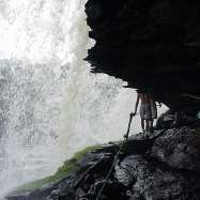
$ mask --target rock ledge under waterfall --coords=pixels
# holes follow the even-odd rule
[[[185,117],[184,125],[174,123],[174,117],[173,113],[168,112],[161,116],[157,123],[157,130],[148,138],[144,138],[141,134],[131,135],[119,157],[119,159],[110,176],[104,189],[100,199],[118,200],[145,200],[149,199],[160,200],[160,199],[167,200],[169,199],[174,200],[185,200],[200,199],[200,123],[197,118]],[[88,200],[95,199],[101,187],[105,183],[105,178],[113,162],[114,156],[122,141],[118,141],[104,145],[96,150],[89,152],[81,159],[76,164],[77,169],[69,174],[64,178],[55,183],[46,185],[33,191],[17,192],[11,194],[7,196],[7,200],[65,200],[64,199],[70,200],[81,199]],[[188,124],[186,123],[188,118]]]

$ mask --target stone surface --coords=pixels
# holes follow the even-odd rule
[[[135,156],[130,156],[124,159],[121,165],[124,168],[117,167],[116,174],[118,181],[126,185],[132,185],[132,193],[135,193],[130,199],[144,199],[146,200],[151,199],[155,200],[166,199],[181,199],[179,200],[188,199],[199,199],[200,195],[197,188],[200,188],[199,184],[200,182],[200,178],[196,176],[195,171],[189,175],[181,171],[174,171],[169,167],[167,165],[163,165],[158,162],[149,159],[142,156],[134,155]],[[125,168],[126,170],[122,169]]]
[[[199,33],[200,29],[200,1],[195,1],[181,0],[177,1],[167,0],[142,0],[138,1],[134,0],[88,0],[86,5],[87,21],[91,29],[89,36],[97,42],[94,47],[88,51],[88,57],[85,59],[93,65],[93,72],[98,73],[103,73],[120,78],[128,82],[128,87],[150,89],[154,91],[157,99],[163,102],[170,107],[176,109],[181,109],[194,106],[199,108],[200,102],[200,86],[199,82],[200,72],[200,37]]]
[[[166,163],[171,167],[179,169],[190,169],[198,171],[200,171],[200,156],[199,158],[200,152],[200,130],[198,127],[197,129],[186,127],[188,126],[182,126],[184,127],[168,129],[163,135],[163,136],[156,139],[154,144],[152,150],[151,156],[158,158],[161,161]]]

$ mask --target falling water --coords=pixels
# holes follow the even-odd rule
[[[103,74],[95,75],[90,73],[90,66],[82,60],[87,54],[87,49],[94,45],[94,41],[89,40],[88,35],[89,29],[86,24],[86,16],[84,12],[84,5],[87,0],[31,0],[27,1],[21,0],[2,0],[0,3],[0,22],[1,26],[0,35],[0,86],[1,90],[0,101],[0,196],[3,200],[3,196],[10,190],[26,182],[35,180],[51,174],[61,165],[63,161],[71,156],[76,151],[86,146],[119,138],[124,134],[129,113],[132,110],[135,97],[131,89],[123,89],[124,82]],[[138,122],[132,126],[132,132],[138,131]]]

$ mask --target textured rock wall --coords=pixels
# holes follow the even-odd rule
[[[179,94],[191,94],[199,96],[200,86],[199,82],[200,70],[200,2],[192,0],[191,1],[185,0],[171,1],[173,0],[133,0],[89,0],[86,6],[86,12],[88,16],[88,24],[91,28],[90,37],[96,40],[96,44],[93,48],[89,50],[87,59],[94,67],[93,71],[97,73],[105,73],[122,79],[128,82],[128,87],[151,89],[157,94],[157,98],[173,108],[183,107],[189,105],[199,106],[199,101],[194,98],[185,97]]]

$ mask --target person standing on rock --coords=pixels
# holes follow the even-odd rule
[[[155,119],[157,119],[157,110],[155,98],[153,93],[150,91],[149,93],[148,91],[149,105],[150,103],[151,114],[151,118],[149,126],[149,130],[151,134],[152,133],[154,132],[153,124]],[[159,107],[161,107],[161,103],[159,101]]]
[[[147,133],[147,134],[154,131],[153,128],[153,123],[155,118],[156,120],[157,116],[157,110],[155,100],[153,94],[149,92],[146,92],[142,90],[137,90],[137,97],[135,107],[135,112],[130,114],[133,116],[135,116],[136,115],[139,103],[140,101],[140,108],[141,126],[143,134]]]

